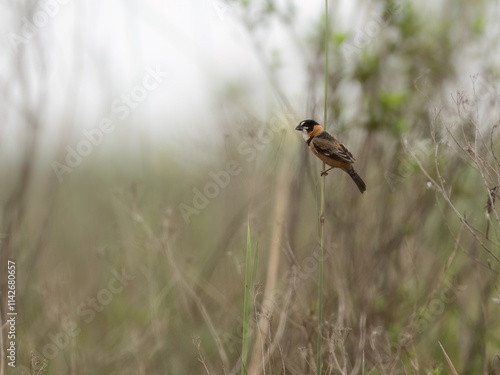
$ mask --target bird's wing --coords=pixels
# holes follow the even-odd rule
[[[346,162],[350,163],[354,163],[355,159],[345,146],[337,140],[331,136],[327,137],[313,137],[312,141],[315,148],[318,152],[332,159]]]

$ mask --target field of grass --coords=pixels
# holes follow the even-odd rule
[[[43,121],[27,116],[21,158],[0,160],[1,197],[0,235],[2,354],[0,374],[473,374],[500,374],[500,223],[496,207],[500,172],[496,75],[470,77],[463,88],[455,71],[457,56],[482,37],[465,9],[453,8],[462,25],[438,17],[427,19],[410,5],[396,13],[391,2],[381,2],[390,16],[385,30],[370,47],[345,61],[346,36],[332,26],[329,40],[330,62],[324,79],[324,21],[318,14],[318,30],[298,41],[317,54],[317,62],[307,64],[309,84],[303,102],[291,103],[280,87],[278,72],[265,64],[277,101],[268,105],[266,116],[256,116],[241,103],[241,94],[219,89],[216,100],[224,105],[211,132],[218,135],[205,142],[164,143],[136,137],[135,121],[130,120],[60,180],[50,163],[67,157],[64,147],[48,152],[38,149]],[[322,86],[327,82],[327,130],[336,134],[356,157],[356,169],[367,184],[367,192],[361,195],[347,174],[335,169],[325,177],[323,240],[320,226],[322,165],[307,148],[295,126],[306,117],[323,122]],[[8,366],[8,262],[16,262],[16,369]],[[353,117],[343,90],[354,85],[360,93]],[[280,18],[278,6],[257,17]],[[323,279],[319,289],[321,261],[320,242],[323,246]],[[253,17],[252,6],[241,2],[238,6]],[[61,143],[74,145],[81,139],[69,136]]]

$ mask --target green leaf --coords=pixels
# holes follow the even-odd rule
[[[344,32],[340,32],[336,33],[333,33],[331,34],[333,42],[337,45],[341,45],[347,38],[347,36],[348,34]]]
[[[473,28],[472,29],[473,33],[478,34],[478,35],[483,34],[485,28],[486,22],[485,18],[482,16],[477,16],[473,24]]]
[[[397,92],[387,92],[381,94],[381,102],[383,106],[387,109],[394,110],[399,109],[404,103],[406,99],[406,95],[405,93]]]

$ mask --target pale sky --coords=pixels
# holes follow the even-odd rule
[[[75,129],[95,127],[112,113],[112,103],[134,93],[144,95],[123,121],[137,125],[136,130],[154,139],[175,138],[179,127],[191,129],[202,138],[210,134],[210,125],[219,119],[221,108],[216,106],[218,94],[228,83],[246,88],[245,103],[258,116],[266,116],[274,99],[273,92],[252,48],[252,43],[240,20],[239,8],[221,0],[195,1],[160,1],[156,0],[104,1],[45,0],[40,2],[44,11],[36,8],[30,27],[33,34],[20,43],[33,72],[30,78],[35,95],[28,98],[19,88],[16,69],[18,53],[13,46],[13,34],[19,35],[18,22],[24,23],[14,5],[1,5],[0,39],[4,53],[0,54],[0,78],[3,89],[5,118],[2,139],[11,139],[18,131],[18,115],[14,109],[28,102],[36,106],[42,93],[49,99],[43,102],[44,113],[39,116],[45,120],[52,132],[58,132],[69,125],[66,115],[74,105],[75,116],[70,120]],[[293,103],[305,103],[305,56],[288,39],[289,32],[276,22],[268,27],[260,39],[268,51],[279,50],[283,67],[279,75],[283,88]],[[331,19],[337,30],[352,31],[363,26],[378,9],[357,6],[355,0],[330,1]],[[296,8],[296,22],[294,27],[298,35],[303,36],[311,33],[324,7],[324,1],[305,2],[291,1]],[[154,69],[169,73],[155,88],[142,93],[140,86],[150,71]],[[443,11],[435,2],[427,1],[428,11]],[[7,142],[2,142],[5,149],[13,146]],[[300,115],[305,108],[296,108]],[[277,4],[289,3],[283,0]]]
[[[19,11],[13,6],[3,5],[1,29],[3,51],[8,52],[0,55],[0,77],[9,92],[5,94],[6,102],[13,101],[21,105],[26,102],[25,94],[17,91],[16,60],[20,53],[16,46],[23,50],[33,71],[30,78],[36,93],[32,99],[35,107],[38,95],[46,94],[48,99],[43,106],[49,129],[58,132],[66,119],[63,115],[70,105],[76,105],[75,128],[97,126],[100,121],[108,116],[112,102],[131,92],[147,75],[148,67],[171,73],[156,89],[147,92],[147,98],[131,111],[127,121],[140,121],[141,131],[160,137],[171,133],[173,128],[186,125],[203,127],[216,120],[217,113],[213,113],[214,95],[229,82],[235,82],[249,88],[252,93],[248,98],[256,110],[272,96],[263,71],[254,54],[247,34],[240,22],[237,7],[221,1],[111,1],[102,2],[94,0],[79,2],[68,0],[45,0],[41,8],[35,10],[27,28],[25,18],[19,19]],[[321,6],[296,2],[301,16],[302,30],[318,16]],[[294,79],[287,80],[284,84],[300,90],[303,78],[299,65],[290,60],[285,63],[287,70],[293,69]],[[4,122],[3,137],[10,138],[18,131],[17,120],[10,107],[9,121]],[[274,27],[267,41],[284,50],[279,25]]]

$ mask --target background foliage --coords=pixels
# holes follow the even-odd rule
[[[127,128],[140,126],[140,118],[125,119],[121,133],[114,133],[60,181],[53,170],[52,160],[64,160],[67,145],[78,142],[68,120],[55,145],[45,147],[43,131],[51,121],[64,122],[76,114],[78,98],[68,96],[67,112],[47,116],[43,109],[51,98],[43,89],[48,66],[37,65],[36,74],[28,75],[32,61],[47,61],[42,39],[17,52],[8,47],[11,75],[5,86],[21,94],[6,95],[5,113],[15,114],[20,134],[16,157],[4,157],[0,163],[1,187],[0,250],[2,268],[9,258],[17,263],[18,371],[81,374],[233,374],[241,372],[245,272],[251,269],[249,338],[248,373],[287,374],[315,374],[315,340],[317,333],[317,294],[320,162],[312,157],[294,126],[304,118],[322,119],[324,79],[328,84],[328,130],[336,134],[357,158],[356,169],[366,182],[369,191],[361,196],[348,176],[335,170],[326,177],[324,310],[322,367],[325,374],[450,374],[448,359],[460,374],[494,374],[500,372],[499,308],[500,232],[495,200],[499,183],[498,136],[498,5],[494,2],[442,1],[433,7],[405,1],[373,1],[356,4],[356,19],[343,19],[340,3],[331,1],[328,76],[324,77],[324,14],[319,13],[303,32],[296,27],[301,18],[294,2],[214,2],[215,12],[241,26],[267,81],[255,89],[246,77],[218,77],[213,89],[210,129],[214,137],[180,136],[191,124],[165,116],[162,121],[175,123],[171,144],[148,143]],[[304,75],[291,91],[289,68],[298,64]],[[34,9],[28,3],[13,10],[20,19]],[[248,222],[251,230],[252,257],[246,259]],[[263,93],[261,103],[250,99],[255,91]],[[34,100],[20,100],[24,94],[35,92]],[[6,320],[5,301],[2,297],[2,325]],[[1,278],[2,296],[6,294],[6,277]],[[9,137],[3,136],[0,143],[8,150]],[[3,358],[1,374],[10,371]]]

